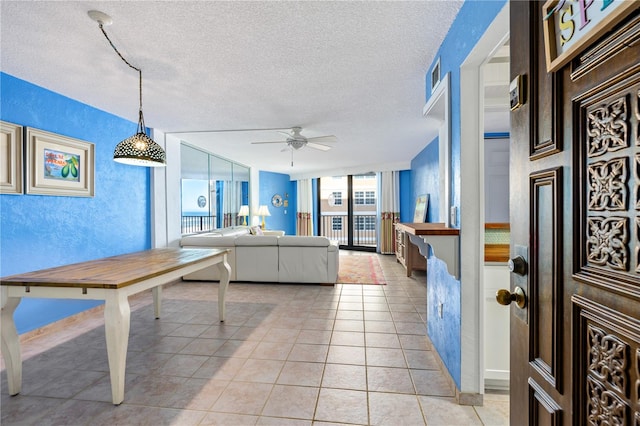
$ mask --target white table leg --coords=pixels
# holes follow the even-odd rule
[[[226,293],[229,283],[230,274],[231,270],[230,266],[227,261],[227,255],[225,254],[222,262],[218,263],[218,266],[220,274],[220,282],[219,287],[218,298],[219,318],[220,322],[224,322],[226,313],[225,298]]]
[[[22,381],[22,364],[19,339],[15,325],[13,315],[22,298],[8,297],[6,287],[1,287],[1,294],[0,333],[1,348],[7,372],[8,385],[9,395],[15,395],[20,393]]]
[[[154,306],[154,310],[155,318],[159,320],[161,312],[162,296],[162,286],[160,285],[153,288],[152,291]]]
[[[130,326],[130,307],[127,296],[117,291],[109,292],[105,302],[105,308],[104,312],[105,320],[105,331],[112,392],[112,400],[114,405],[118,405],[124,401],[124,394],[126,359]]]

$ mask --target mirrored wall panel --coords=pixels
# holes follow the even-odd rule
[[[226,227],[246,224],[247,216],[239,216],[242,206],[246,206],[245,210],[249,212],[249,181],[250,171],[248,167],[214,155],[183,143],[181,147],[181,210],[182,214],[181,223],[182,234],[188,234],[204,232]]]

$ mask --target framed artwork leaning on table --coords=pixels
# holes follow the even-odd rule
[[[429,200],[429,194],[425,194],[417,197],[416,201],[416,205],[414,213],[414,217],[413,222],[416,223],[422,223],[426,222],[428,208]]]

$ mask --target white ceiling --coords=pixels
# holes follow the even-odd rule
[[[0,2],[1,71],[130,120],[137,121],[138,75],[119,59],[87,12],[93,8],[113,17],[113,25],[104,27],[114,43],[128,61],[142,69],[145,125],[170,133],[179,133],[182,140],[239,163],[266,170],[300,177],[409,167],[409,161],[427,145],[428,122],[421,116],[425,100],[425,74],[462,3],[458,1],[334,1],[248,1],[9,1]],[[252,141],[285,139],[276,130],[259,132],[219,132],[242,129],[284,129],[300,125],[304,136],[336,135],[337,141],[329,152],[303,149],[294,152],[294,167],[289,152],[280,152],[285,145],[251,145]]]

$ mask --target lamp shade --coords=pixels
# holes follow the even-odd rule
[[[118,143],[114,151],[113,161],[131,165],[157,167],[161,167],[166,165],[166,155],[163,148],[141,131],[134,135]]]
[[[247,205],[241,205],[240,209],[238,213],[238,216],[248,216],[249,214],[249,206]]]
[[[270,213],[267,205],[260,205],[258,210],[257,215],[262,216],[270,216]]]

